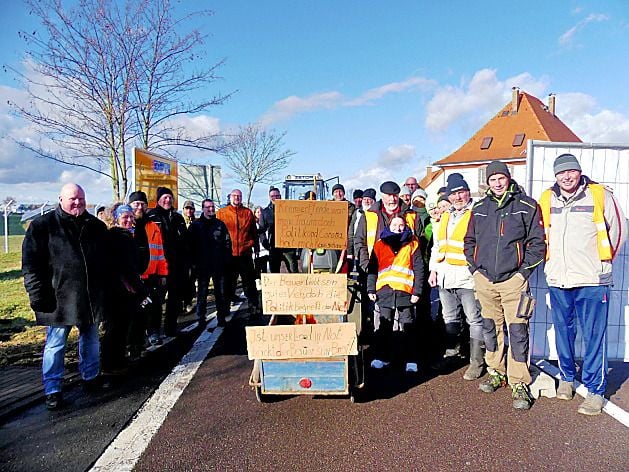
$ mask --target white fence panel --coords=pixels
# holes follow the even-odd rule
[[[526,189],[528,194],[538,200],[543,190],[551,186],[555,181],[553,170],[554,159],[560,154],[571,153],[577,157],[585,175],[598,182],[606,185],[612,189],[627,218],[629,214],[629,145],[582,143],[556,143],[540,141],[529,141],[527,155],[527,176]],[[629,244],[625,244],[614,261],[613,269],[614,285],[611,289],[609,304],[609,313],[607,338],[608,359],[629,361]],[[543,267],[539,267],[530,280],[531,289],[537,300],[536,311],[531,321],[531,356],[556,359],[556,353],[550,303]],[[577,354],[580,358],[582,350],[581,338],[579,333],[576,344]]]

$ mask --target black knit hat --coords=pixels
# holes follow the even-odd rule
[[[374,200],[376,199],[376,190],[372,188],[368,188],[364,190],[363,194],[363,198],[367,198],[366,197],[370,198]]]
[[[339,183],[336,183],[332,188],[332,193],[339,189],[343,191],[343,193],[345,193],[345,189],[343,185]]]
[[[157,196],[156,200],[159,201],[162,196],[166,194],[168,194],[172,196],[174,196],[172,192],[169,188],[165,187],[158,187],[157,190]]]
[[[147,204],[148,204],[148,200],[145,192],[141,191],[134,191],[136,192],[132,192],[129,196],[128,201],[130,203],[137,201],[141,201]]]
[[[355,199],[359,198],[363,198],[364,193],[363,190],[359,189],[357,189],[353,191],[353,195],[352,198]]]
[[[498,161],[493,161],[486,167],[486,181],[488,184],[490,176],[497,174],[502,174],[506,176],[511,180],[511,175],[506,164],[502,162]]]
[[[462,190],[470,190],[469,186],[466,181],[462,178],[456,179],[449,179],[448,184],[446,190],[446,195],[449,195],[454,192]]]

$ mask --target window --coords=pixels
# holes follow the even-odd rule
[[[517,146],[521,146],[525,138],[525,133],[519,133],[514,136],[514,139],[512,143],[512,146],[516,147]]]
[[[480,149],[488,149],[490,146],[493,140],[493,137],[484,137],[482,141],[480,147]]]

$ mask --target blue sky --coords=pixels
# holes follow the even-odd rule
[[[320,173],[327,177],[339,175],[346,188],[377,187],[385,179],[402,181],[411,174],[421,179],[427,165],[457,149],[486,121],[510,100],[513,85],[544,100],[551,91],[557,95],[557,114],[583,141],[629,143],[629,4],[624,1],[564,1],[560,2],[448,1],[266,1],[222,0],[202,2],[181,0],[181,10],[204,7],[215,11],[200,27],[211,35],[204,48],[208,62],[227,59],[219,74],[223,77],[207,94],[238,90],[226,104],[198,118],[221,131],[257,121],[286,134],[285,145],[297,153],[284,173]],[[9,194],[23,201],[54,200],[61,184],[72,179],[84,185],[90,202],[112,200],[107,182],[83,170],[53,165],[28,155],[10,143],[8,137],[28,133],[28,125],[9,116],[4,97],[0,104],[0,199]],[[0,63],[19,66],[24,47],[16,35],[19,30],[34,31],[38,26],[19,2],[6,3],[0,22]],[[5,71],[0,71],[0,94],[10,97],[20,94],[20,86]],[[196,155],[224,168],[224,192],[242,186],[234,182],[219,156]],[[257,186],[252,198],[257,203],[266,204],[266,185]]]

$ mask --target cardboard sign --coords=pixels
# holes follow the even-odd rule
[[[347,245],[348,215],[349,208],[347,202],[298,200],[275,200],[275,241],[276,247],[285,248],[304,248],[345,249]]]
[[[280,314],[346,315],[348,306],[347,281],[347,274],[299,274],[277,273],[261,273],[262,289],[263,312],[268,315]]]
[[[326,324],[276,326],[264,326],[246,327],[247,350],[249,359],[296,359],[330,357],[353,355],[357,355],[357,339],[355,323],[330,323]]]

